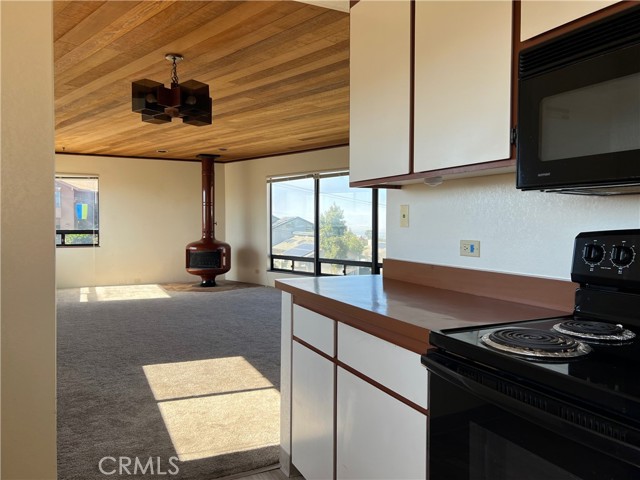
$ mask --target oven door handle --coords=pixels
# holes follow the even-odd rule
[[[434,374],[485,401],[546,429],[563,435],[587,446],[609,454],[617,459],[625,461],[634,466],[640,466],[640,448],[636,445],[601,433],[589,428],[581,423],[585,417],[576,416],[573,422],[537,406],[519,400],[492,388],[491,384],[496,385],[501,380],[487,372],[479,372],[487,379],[486,383],[480,383],[471,378],[458,373],[442,363],[451,364],[457,364],[457,360],[452,360],[434,351],[430,351],[427,355],[422,355],[422,363],[426,366],[430,373]],[[605,423],[620,433],[621,438],[633,439],[638,442],[640,434],[636,431],[604,417],[598,416],[601,428]],[[526,398],[527,392],[531,394],[529,399],[538,398],[549,397],[539,392],[517,384],[521,398]],[[569,409],[577,411],[579,408],[556,398],[550,401],[561,403]],[[596,414],[591,418],[596,420]],[[583,421],[588,424],[589,419]]]

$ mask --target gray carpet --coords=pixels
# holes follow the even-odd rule
[[[58,291],[58,479],[63,480],[88,480],[109,478],[98,469],[101,458],[103,470],[115,477],[163,478],[203,480],[255,469],[278,462],[279,424],[280,292],[271,288],[259,287],[208,293],[176,292],[150,286],[133,289],[71,289]],[[118,470],[122,462],[125,470]]]

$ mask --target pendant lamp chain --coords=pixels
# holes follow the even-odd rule
[[[177,71],[177,60],[176,56],[173,56],[172,62],[172,71],[171,78],[172,86],[177,86],[179,85],[179,81]]]

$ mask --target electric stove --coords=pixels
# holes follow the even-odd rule
[[[433,348],[421,358],[430,373],[430,480],[465,478],[478,469],[467,454],[454,458],[436,442],[469,443],[469,449],[485,452],[472,458],[492,457],[480,469],[497,468],[477,477],[481,479],[510,478],[599,479],[640,478],[640,256],[640,229],[580,233],[575,239],[571,277],[577,284],[574,312],[570,315],[526,321],[432,331],[429,338]],[[513,452],[527,452],[523,457],[547,461],[551,466],[537,477],[529,477],[521,470],[504,475],[513,462],[535,465],[540,463],[519,459],[516,453],[506,459],[486,453],[486,431],[474,447],[470,425],[480,424],[503,444],[515,445]],[[555,440],[568,447],[560,457],[547,449],[547,444]],[[487,423],[492,415],[505,417],[499,427]],[[527,443],[519,438],[523,434],[539,440]],[[517,425],[534,433],[514,432]],[[458,409],[452,407],[457,401],[466,407]],[[459,418],[466,418],[457,428]],[[581,448],[571,452],[574,444]]]

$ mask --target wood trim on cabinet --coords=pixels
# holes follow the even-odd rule
[[[460,166],[443,169],[419,172],[403,175],[393,176],[353,182],[349,182],[351,187],[388,186],[384,184],[393,184],[401,186],[404,182],[405,184],[416,183],[420,180],[435,177],[452,178],[468,176],[473,173],[485,170],[495,170],[500,169],[503,171],[496,171],[495,174],[502,173],[512,172],[516,164],[514,159],[507,159]]]
[[[506,159],[480,163],[464,165],[449,168],[415,172],[414,161],[415,113],[415,20],[416,0],[411,0],[410,43],[410,111],[409,134],[409,173],[401,175],[350,182],[350,187],[392,187],[401,188],[402,184],[417,183],[421,180],[437,177],[448,179],[467,176],[472,176],[476,172],[496,169],[495,174],[511,172],[515,169],[516,161],[516,144],[511,145],[510,158]],[[515,75],[515,82],[517,85],[517,54],[514,47],[519,44],[520,20],[520,0],[513,0],[513,30],[518,32],[512,43],[513,56],[512,69],[512,75]],[[511,127],[513,128],[517,119],[514,107],[517,98],[512,87],[512,118]],[[516,2],[518,11],[517,24],[515,20]]]
[[[365,375],[359,371],[342,362],[338,359],[336,359],[337,366],[375,387],[390,396],[415,410],[425,415],[429,415],[429,410],[413,402],[402,396],[385,386]],[[426,368],[424,374],[428,374]]]
[[[298,305],[330,318],[348,325],[418,354],[424,354],[430,346],[428,342],[428,330],[408,323],[399,321],[337,301],[311,293],[292,288],[285,284],[279,284],[278,288],[293,294],[293,302]]]
[[[335,357],[327,354],[318,348],[294,335],[292,335],[292,341],[294,341],[310,350],[324,358],[332,362],[335,360]]]
[[[509,159],[493,161],[450,168],[420,172],[414,172],[414,158],[413,141],[415,133],[414,123],[415,71],[415,0],[411,0],[411,28],[410,46],[411,50],[410,95],[410,114],[409,147],[410,151],[409,166],[409,174],[351,182],[350,187],[367,187],[391,185],[400,186],[404,183],[416,183],[423,179],[438,177],[449,177],[462,176],[486,170],[501,169],[512,172],[516,165],[517,149],[517,142],[511,145]],[[521,0],[513,0],[513,22],[512,29],[513,33],[512,56],[512,128],[517,126],[518,102],[518,64],[520,51],[524,49],[544,42],[593,22],[636,6],[639,2],[632,0],[625,0],[592,13],[530,39],[523,42],[520,41],[521,19]],[[357,0],[351,2],[351,7],[356,4]]]
[[[428,415],[428,410],[397,393],[350,366],[341,361],[336,357],[332,357],[323,352],[307,342],[293,335],[292,340],[334,364],[334,390],[334,412],[337,412],[337,367],[340,367],[382,391],[392,397],[423,414]],[[335,444],[337,439],[334,439],[334,468],[336,459]],[[337,425],[334,425],[334,432],[337,432]],[[428,373],[425,369],[425,375]],[[334,422],[336,417],[334,414]]]
[[[638,0],[624,0],[615,4],[608,6],[553,29],[536,36],[521,43],[518,35],[517,41],[522,44],[520,50],[536,45],[540,44],[589,24],[615,14],[622,12],[639,4]],[[520,3],[520,0],[516,0],[516,3]],[[518,22],[518,27],[521,25]]]
[[[573,311],[575,304],[575,292],[577,284],[567,281],[519,275],[425,264],[393,259],[385,259],[383,263],[383,277],[435,288],[443,289],[480,296],[567,312]]]
[[[410,57],[409,88],[409,172],[410,174],[414,173],[414,157],[415,147],[414,143],[415,133],[415,28],[416,6],[416,0],[410,0]]]

